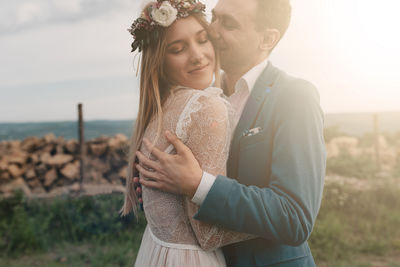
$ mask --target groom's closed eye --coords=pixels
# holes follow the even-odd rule
[[[222,21],[222,25],[225,29],[230,30],[238,29],[240,28],[238,23],[233,19],[229,17],[223,17]]]
[[[222,26],[226,29],[230,31],[236,29],[240,29],[240,25],[235,18],[228,14],[224,14],[219,16],[218,17],[213,9],[212,12],[212,17],[211,22],[215,22],[218,18],[222,22],[220,22]]]

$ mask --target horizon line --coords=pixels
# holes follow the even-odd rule
[[[326,111],[325,116],[332,115],[354,115],[359,114],[357,115],[378,114],[399,113],[400,115],[400,110],[396,111],[380,111],[376,112],[368,111],[359,111],[351,112],[347,111],[341,112],[327,112]],[[76,122],[79,120],[77,119],[62,119],[58,120],[47,120],[39,121],[35,120],[27,121],[0,121],[0,124],[9,124],[30,123],[50,123],[71,122]],[[131,119],[125,118],[105,119],[101,118],[95,119],[89,119],[83,121],[85,122],[91,122],[108,121],[106,122],[115,121],[131,121],[136,120],[136,117]]]

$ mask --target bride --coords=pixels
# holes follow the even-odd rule
[[[124,205],[121,210],[122,215],[126,215],[133,210],[137,215],[137,199],[133,186],[132,178],[135,170],[135,152],[139,150],[149,158],[151,153],[142,143],[142,138],[147,138],[156,146],[170,153],[175,151],[162,134],[167,130],[175,134],[190,148],[203,169],[212,174],[225,174],[231,136],[235,125],[234,113],[229,104],[224,98],[221,88],[210,87],[215,75],[214,85],[218,86],[220,81],[218,56],[208,36],[208,24],[203,13],[206,6],[196,0],[157,0],[146,5],[139,18],[135,20],[130,29],[133,36],[132,51],[137,49],[141,52],[140,95],[139,110],[130,146],[129,164]],[[220,246],[254,238],[252,235],[233,232],[192,218],[199,207],[185,196],[172,194],[149,188],[143,187],[143,198],[145,215],[148,223],[145,230],[136,260],[135,266],[174,266],[227,266]]]

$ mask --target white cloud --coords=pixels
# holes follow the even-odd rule
[[[80,0],[67,0],[69,1],[61,0],[57,0],[59,1],[54,1],[54,5],[57,9],[62,10],[71,14],[75,14],[79,13],[82,9],[82,1]]]
[[[127,30],[132,20],[129,10],[115,15],[111,14],[100,16],[77,23],[50,25],[7,36],[3,36],[0,42],[0,51],[2,64],[0,68],[0,88],[23,84],[42,83],[83,79],[92,79],[110,76],[133,74],[132,60],[134,56],[130,53],[132,38]],[[3,54],[1,51],[8,51]]]
[[[137,2],[128,0],[115,0],[111,1],[105,0],[37,0],[33,1],[27,0],[20,0],[18,1],[2,1],[0,4],[0,35],[8,34],[13,34],[19,31],[40,27],[47,24],[62,23],[66,23],[73,21],[82,20],[101,15],[117,10],[122,10],[132,8],[136,8],[138,4]]]
[[[40,6],[40,3],[36,3],[28,2],[20,5],[17,10],[16,17],[16,24],[25,24],[43,17],[44,13],[43,7]]]

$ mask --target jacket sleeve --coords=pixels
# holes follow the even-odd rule
[[[268,186],[263,188],[255,186],[245,186],[223,175],[219,175],[194,218],[207,222],[219,224],[234,231],[249,233],[287,245],[298,246],[307,240],[311,233],[321,202],[326,163],[326,155],[323,134],[323,116],[319,103],[319,98],[314,89],[307,87],[302,90],[291,91],[291,95],[281,96],[275,104],[280,109],[274,111],[273,134],[272,138],[273,146],[272,151],[271,172],[259,179],[269,179]],[[246,181],[246,176],[240,178]]]

